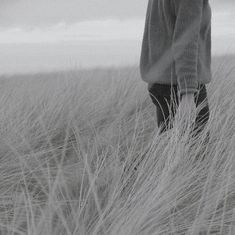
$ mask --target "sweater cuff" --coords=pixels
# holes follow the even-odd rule
[[[178,80],[179,93],[180,97],[185,94],[193,93],[197,93],[199,91],[198,88],[198,82],[193,75],[191,78],[190,76],[186,76],[184,77],[180,77]]]

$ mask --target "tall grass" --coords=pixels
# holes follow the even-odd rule
[[[210,119],[207,126],[198,138],[192,138],[187,131],[182,137],[178,135],[177,126],[160,136],[156,124],[155,109],[148,95],[146,87],[139,77],[138,67],[97,69],[77,72],[56,73],[47,75],[19,76],[1,79],[0,96],[1,107],[0,120],[0,234],[58,235],[85,234],[113,235],[122,234],[128,235],[143,234],[200,234],[203,230],[205,234],[235,234],[235,186],[234,163],[235,124],[234,65],[230,60],[214,58],[213,71],[213,82],[207,86],[210,109]],[[210,131],[209,143],[205,145],[206,131]]]

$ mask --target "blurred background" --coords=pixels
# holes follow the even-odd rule
[[[98,66],[104,66],[113,65],[117,66],[128,65],[134,65],[139,63],[140,50],[146,11],[148,0],[142,0],[39,0],[0,0],[0,75],[6,74],[32,73],[70,69],[77,69]],[[212,0],[210,3],[212,10],[212,55],[231,54],[235,54],[235,33],[234,29],[235,23],[235,4],[234,0]]]

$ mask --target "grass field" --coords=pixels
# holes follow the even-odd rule
[[[197,139],[189,138],[188,133],[180,137],[176,127],[159,137],[156,125],[155,109],[147,92],[147,84],[141,81],[137,67],[111,68],[17,76],[1,78],[0,109],[0,234],[9,235],[27,234],[32,235],[96,235],[117,235],[224,234],[235,234],[235,96],[235,56],[213,57],[213,81],[207,87],[211,115],[207,127]],[[210,130],[211,137],[208,145],[204,146],[203,142],[207,130]],[[137,171],[132,170],[142,159]]]

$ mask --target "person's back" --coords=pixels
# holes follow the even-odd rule
[[[186,94],[190,96],[198,94],[201,89],[204,93],[203,98],[206,99],[206,91],[205,84],[209,83],[212,79],[211,72],[211,9],[208,0],[149,0],[146,17],[145,27],[142,44],[140,62],[140,68],[141,78],[148,83],[148,88],[152,99],[156,98],[156,94],[164,96],[164,90],[166,90],[165,96],[169,95],[167,89],[162,89],[163,85],[172,86],[176,86],[178,94],[180,98]],[[209,111],[208,105],[206,110]],[[157,107],[158,105],[154,102]]]

